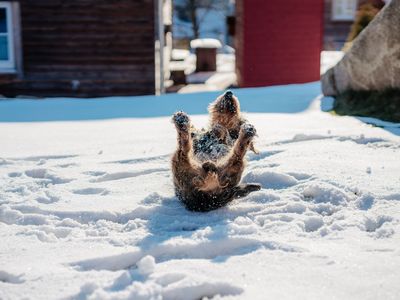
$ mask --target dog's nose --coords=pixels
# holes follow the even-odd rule
[[[228,90],[229,91],[226,91],[224,95],[225,99],[229,100],[232,99],[233,95],[232,91]]]

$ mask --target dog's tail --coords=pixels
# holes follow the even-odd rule
[[[251,183],[248,184],[241,184],[238,186],[234,188],[233,195],[234,198],[241,198],[246,196],[252,192],[257,191],[258,191],[262,188],[261,187],[259,184]]]

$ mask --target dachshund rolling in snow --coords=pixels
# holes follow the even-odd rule
[[[172,158],[172,168],[175,190],[177,196],[189,210],[205,212],[222,207],[231,201],[245,196],[254,191],[260,190],[261,186],[257,184],[239,184],[245,165],[245,155],[248,149],[255,152],[252,141],[256,134],[255,128],[241,117],[239,100],[228,90],[226,93],[220,96],[209,106],[210,122],[208,131],[195,129],[190,122],[189,116],[183,112],[178,112],[174,114],[172,119],[177,131],[177,149]]]

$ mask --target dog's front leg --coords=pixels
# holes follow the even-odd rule
[[[193,179],[200,174],[200,166],[193,161],[192,156],[192,141],[190,133],[191,123],[190,125],[190,120],[187,114],[183,112],[178,112],[174,114],[172,119],[175,125],[178,134],[177,139],[177,149],[174,154],[172,158],[172,169],[177,186],[183,188],[192,184]]]
[[[175,113],[172,118],[176,128],[178,135],[178,146],[177,153],[179,153],[180,158],[186,160],[188,159],[190,151],[192,150],[192,143],[190,135],[190,126],[191,128],[189,116],[185,113],[181,111],[176,113]]]
[[[244,161],[244,157],[256,133],[255,127],[249,124],[243,124],[240,130],[239,136],[235,143],[231,154],[227,161],[220,167],[221,173],[220,177],[221,179],[220,181],[222,185],[229,185],[233,186],[238,184],[240,180],[242,173],[244,169],[245,162]]]

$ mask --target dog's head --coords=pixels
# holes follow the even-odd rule
[[[218,97],[215,101],[211,103],[209,107],[209,111],[211,114],[215,114],[215,113],[219,114],[238,115],[240,114],[240,104],[238,99],[232,92],[228,90],[223,94]]]

